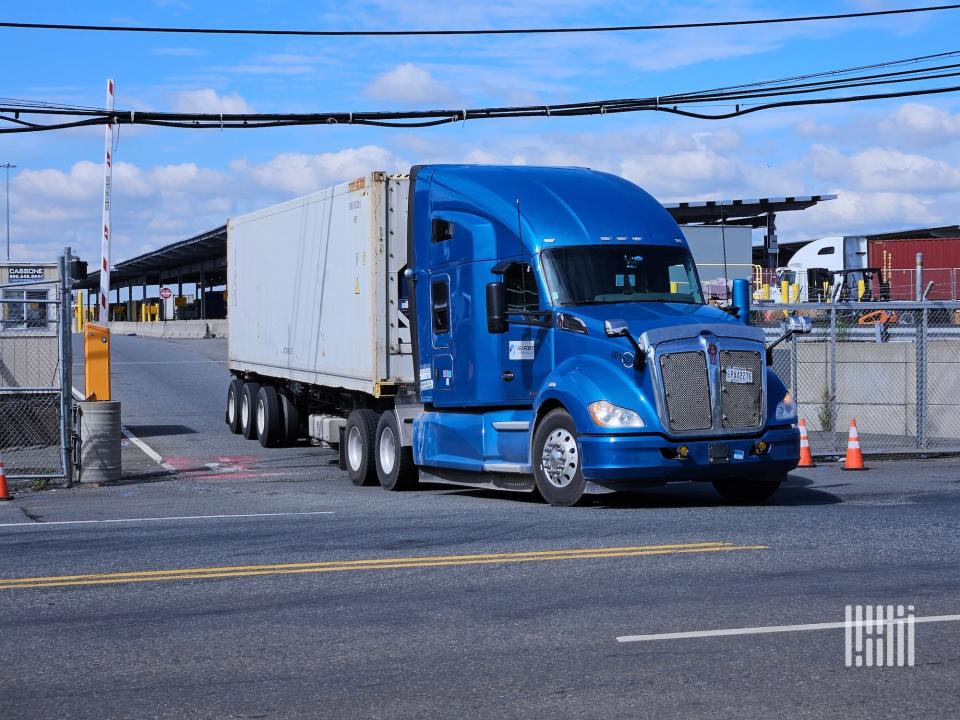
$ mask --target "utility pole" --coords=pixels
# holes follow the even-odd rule
[[[8,162],[0,166],[0,168],[4,168],[6,172],[6,260],[10,262],[10,211],[9,188],[9,173],[10,169],[18,167],[14,164]]]

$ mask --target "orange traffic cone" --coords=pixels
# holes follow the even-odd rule
[[[799,419],[800,441],[800,461],[797,467],[802,468],[807,468],[816,467],[811,453],[805,419]]]
[[[842,469],[846,471],[851,470],[863,470],[867,469],[864,464],[857,427],[856,420],[852,418],[849,433],[846,457]]]
[[[6,501],[14,499],[9,493],[8,488],[4,463],[3,462],[2,455],[0,455],[0,501]]]

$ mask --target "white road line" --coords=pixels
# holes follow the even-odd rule
[[[667,633],[620,636],[616,638],[617,642],[625,643],[700,638],[778,633],[840,629],[847,627],[847,623],[841,621],[793,625],[767,626]],[[952,615],[926,616],[915,617],[912,622],[919,623],[952,622],[960,621],[960,614]],[[866,621],[849,623],[854,627],[858,625],[867,626]],[[891,624],[903,618],[887,620],[884,624]]]
[[[146,522],[177,521],[215,519],[271,517],[294,516],[305,516],[325,514],[334,514],[334,511],[305,511],[303,512],[292,512],[220,515],[182,516],[114,519],[37,522],[15,523],[8,523],[0,524],[0,528],[39,528],[51,526],[101,524],[131,523]]]
[[[121,427],[121,431],[124,436],[128,438],[131,442],[159,465],[167,466],[164,464],[163,459],[159,454],[143,441],[136,437],[130,430],[125,427]],[[170,466],[168,469],[172,469]]]
[[[127,428],[122,426],[121,433],[126,437],[137,447],[156,463],[165,469],[174,472],[176,468],[169,464],[164,462],[162,456],[153,449],[146,443],[137,437]],[[76,400],[82,401],[86,399],[81,392],[75,388],[72,388],[73,395]]]

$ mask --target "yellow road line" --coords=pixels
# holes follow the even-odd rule
[[[155,582],[169,580],[210,579],[275,575],[339,572],[361,570],[373,570],[518,563],[557,560],[612,558],[768,549],[761,545],[736,546],[728,542],[701,543],[520,552],[467,555],[421,556],[361,560],[218,567],[57,576],[0,579],[0,590]]]

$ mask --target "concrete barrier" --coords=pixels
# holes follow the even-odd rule
[[[226,319],[214,320],[191,320],[148,322],[110,322],[111,333],[115,335],[123,335],[134,334],[147,337],[174,338],[181,339],[226,338],[228,334],[228,324]]]

